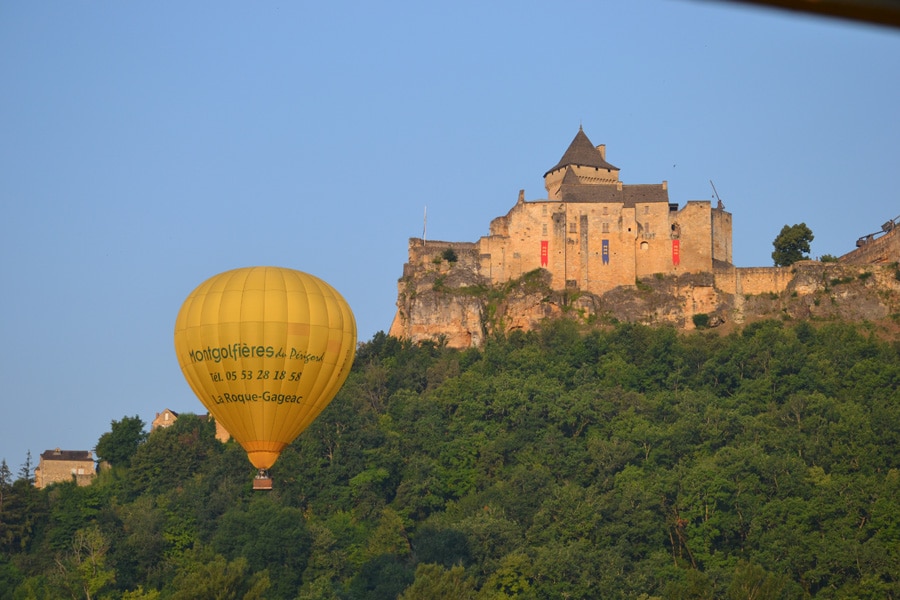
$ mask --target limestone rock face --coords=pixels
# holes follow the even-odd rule
[[[554,290],[550,288],[551,274],[544,270],[534,271],[501,286],[490,286],[469,261],[457,254],[454,261],[430,259],[417,265],[406,264],[403,278],[399,281],[398,310],[389,334],[414,341],[434,340],[456,348],[480,347],[489,334],[532,330],[548,319],[569,318],[589,326],[600,326],[618,321],[674,326],[685,330],[773,318],[789,320],[808,319],[816,320],[879,321],[894,319],[900,314],[900,268],[896,265],[854,265],[805,261],[783,269],[773,279],[769,290],[748,295],[741,291],[741,277],[750,282],[758,270],[727,267],[714,273],[652,276],[636,281],[634,286],[620,286],[599,296],[574,289]]]
[[[432,289],[424,289],[414,294],[406,295],[398,303],[399,309],[389,332],[393,336],[418,341],[426,340],[445,341],[448,346],[458,348],[478,347],[482,344],[485,334],[483,319],[483,302],[478,298],[470,295],[439,291]]]
[[[411,242],[410,249],[410,262],[404,266],[404,276],[399,283],[397,312],[389,332],[393,336],[414,341],[431,340],[445,342],[449,347],[464,348],[481,346],[485,333],[483,292],[487,289],[486,282],[477,272],[477,258],[472,244],[444,244],[419,247]]]

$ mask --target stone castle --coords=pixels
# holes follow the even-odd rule
[[[680,207],[669,199],[667,184],[624,184],[619,178],[619,168],[608,162],[604,145],[594,146],[581,127],[558,163],[544,174],[546,199],[526,200],[523,190],[508,213],[491,221],[488,235],[475,242],[444,242],[412,238],[409,243],[409,259],[399,284],[398,309],[389,334],[415,341],[440,338],[453,347],[478,346],[490,330],[530,329],[543,319],[574,312],[586,317],[606,314],[614,318],[653,323],[667,322],[690,329],[696,314],[710,315],[714,323],[743,320],[747,299],[760,294],[782,294],[796,283],[797,268],[736,268],[732,263],[732,216],[720,202],[690,200]],[[900,238],[894,230],[839,260],[842,266],[896,262]],[[636,308],[637,313],[623,312],[623,305],[635,305],[634,294],[621,298],[623,292],[647,291],[651,283],[658,288],[661,281],[666,284],[661,296]],[[523,288],[497,304],[477,292],[500,289],[530,277],[532,293]]]
[[[570,289],[602,294],[620,285],[633,285],[636,279],[657,273],[684,273],[711,272],[715,263],[731,264],[732,217],[722,206],[712,207],[710,201],[690,201],[682,209],[669,201],[667,183],[627,185],[619,181],[619,169],[606,161],[605,146],[594,147],[584,132],[581,128],[559,162],[543,175],[548,199],[526,202],[522,191],[517,202],[506,216],[496,218],[490,225],[490,234],[476,243],[480,272],[493,284],[504,282],[539,268],[547,269],[552,276],[551,285],[554,289]]]

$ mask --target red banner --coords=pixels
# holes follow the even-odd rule
[[[544,267],[548,265],[548,253],[549,255],[548,246],[548,241],[544,240],[545,241],[541,241],[540,260],[541,267]]]
[[[677,266],[680,264],[680,240],[672,240],[672,256],[673,264]]]

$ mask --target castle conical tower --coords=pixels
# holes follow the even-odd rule
[[[562,157],[558,163],[544,174],[545,186],[549,200],[563,200],[564,187],[590,185],[618,185],[619,168],[607,162],[605,155],[605,145],[594,146],[580,126],[579,130]]]

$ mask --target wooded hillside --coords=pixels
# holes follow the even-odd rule
[[[900,344],[880,341],[862,326],[766,321],[727,336],[624,324],[582,335],[569,321],[557,321],[536,332],[489,339],[482,350],[459,351],[432,344],[410,345],[380,334],[361,346],[351,376],[334,402],[282,456],[273,469],[274,492],[252,492],[253,471],[239,445],[216,442],[212,424],[188,415],[148,436],[134,435],[134,416],[115,421],[97,451],[116,463],[87,488],[62,483],[41,491],[31,487],[25,473],[0,472],[0,600],[76,598],[183,599],[275,598],[282,599],[834,598],[900,598]]]

